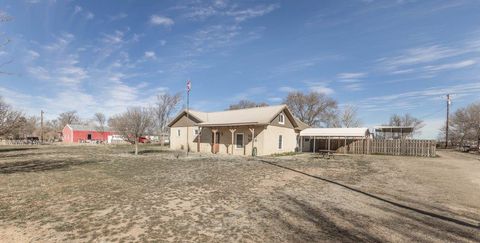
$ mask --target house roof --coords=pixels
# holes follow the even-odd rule
[[[329,137],[363,137],[368,136],[369,132],[368,128],[309,128],[305,129],[300,132],[300,136],[308,136]]]
[[[72,130],[77,131],[97,131],[100,129],[96,126],[91,124],[86,125],[82,124],[67,124]],[[104,132],[111,131],[112,130],[108,127],[104,127]]]
[[[189,113],[193,118],[199,121],[198,125],[203,126],[228,126],[251,125],[267,125],[281,112],[285,110],[285,114],[290,118],[294,127],[299,127],[297,120],[293,116],[286,105],[278,105],[274,106],[269,106],[243,109],[212,112],[203,112],[190,110]],[[184,109],[169,125],[169,126],[173,125],[180,117],[187,113]]]

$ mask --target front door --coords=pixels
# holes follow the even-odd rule
[[[87,140],[92,140],[92,134],[88,134],[87,136]]]
[[[220,138],[220,133],[218,132],[216,133],[212,133],[212,153],[216,153],[215,154],[219,152]]]

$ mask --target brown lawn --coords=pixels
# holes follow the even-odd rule
[[[46,241],[51,242],[118,241],[155,241],[220,242],[243,241],[252,242],[370,241],[438,241],[459,242],[480,241],[480,156],[442,151],[437,158],[424,158],[381,156],[338,156],[329,160],[317,158],[309,154],[292,156],[252,158],[194,154],[188,157],[153,146],[144,146],[140,156],[130,154],[131,146],[66,146],[0,147],[0,242]]]

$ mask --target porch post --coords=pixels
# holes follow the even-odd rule
[[[199,132],[197,138],[197,152],[200,152],[200,148],[201,144],[200,146],[201,143],[200,138],[201,140],[202,130],[203,130],[202,127],[199,127],[198,130]]]
[[[236,130],[237,129],[229,129],[231,133],[231,148],[232,146],[231,151],[231,155],[233,155],[234,151],[234,134]]]
[[[302,136],[299,135],[300,142],[299,146],[300,144],[300,151],[298,152],[303,152],[303,140]]]
[[[216,140],[216,134],[218,131],[218,129],[212,129],[213,135],[213,142],[212,149],[212,153],[216,154],[217,151],[215,149],[217,141]]]
[[[330,150],[330,137],[328,137],[328,146],[327,150],[331,151]]]
[[[315,141],[316,143],[315,139],[316,141],[315,137],[314,135],[313,148],[312,150],[314,150],[311,152],[315,153]]]
[[[252,157],[253,155],[254,146],[255,136],[255,128],[249,128],[249,129],[252,134]]]

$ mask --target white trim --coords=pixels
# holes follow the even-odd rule
[[[244,149],[245,145],[245,137],[244,133],[235,133],[235,148],[238,149]],[[242,135],[242,147],[238,147],[239,144],[237,142],[237,137],[238,135]]]
[[[285,115],[282,113],[280,113],[279,116],[279,124],[280,124],[284,125],[285,123]],[[281,118],[283,119],[280,119]]]

